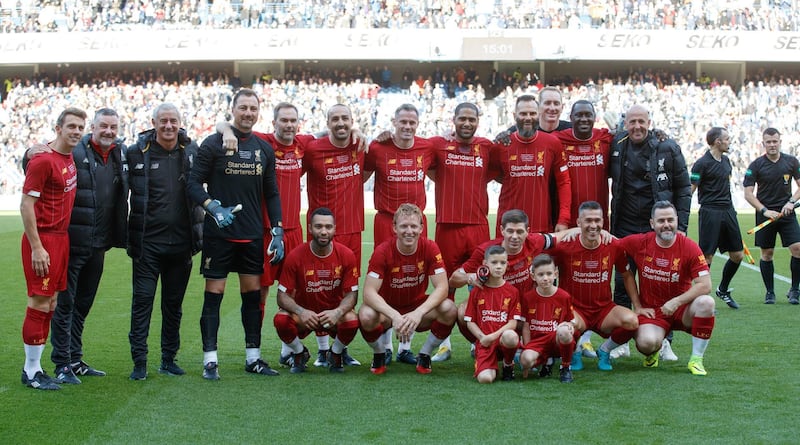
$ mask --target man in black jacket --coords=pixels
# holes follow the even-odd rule
[[[187,194],[187,180],[198,149],[181,128],[180,114],[174,105],[164,102],[156,108],[152,121],[155,128],[141,133],[137,142],[127,150],[129,182],[131,192],[130,203],[128,253],[133,260],[133,292],[131,322],[129,337],[134,368],[130,376],[131,380],[144,380],[147,376],[147,339],[157,283],[160,275],[162,288],[161,294],[162,322],[161,338],[162,360],[159,372],[170,375],[182,375],[186,372],[175,363],[175,357],[180,346],[179,332],[182,313],[182,305],[192,266],[192,255],[198,252],[202,244],[202,209],[193,205]]]
[[[660,140],[650,129],[650,118],[649,111],[641,105],[633,105],[625,114],[625,131],[616,135],[611,146],[609,174],[612,180],[611,221],[611,233],[620,238],[631,234],[651,232],[650,213],[655,201],[669,201],[676,207],[678,218],[677,230],[685,234],[688,227],[692,191],[689,173],[681,149],[673,139]],[[625,290],[621,274],[615,274],[614,302],[629,308],[632,304]],[[664,349],[662,358],[666,360],[677,359],[671,352]],[[632,273],[636,272],[635,264],[631,263]],[[668,347],[669,343],[665,341],[664,348]]]
[[[117,140],[119,121],[117,111],[104,107],[96,112],[91,125],[91,134],[84,136],[72,151],[77,171],[77,192],[69,227],[70,252],[67,276],[67,289],[60,293],[51,323],[51,359],[56,366],[54,375],[66,383],[78,384],[81,380],[76,376],[104,376],[105,372],[93,368],[83,361],[82,336],[86,319],[94,302],[104,267],[105,253],[112,247],[126,247],[128,209],[127,202],[128,189],[124,153],[126,149],[121,140]],[[28,159],[49,148],[43,145],[30,149],[27,154]]]

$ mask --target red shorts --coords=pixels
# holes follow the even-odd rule
[[[348,234],[336,234],[334,238],[335,241],[348,247],[354,254],[356,262],[357,270],[360,276],[362,257],[361,259],[362,249],[362,235],[360,231],[356,233]]]
[[[550,332],[548,333],[537,333],[537,336],[533,338],[527,343],[523,345],[523,349],[536,351],[539,355],[537,363],[549,357],[553,357],[556,358],[561,356],[560,349],[557,340],[557,332]]]
[[[480,342],[475,342],[475,370],[474,375],[476,378],[478,374],[485,370],[498,370],[498,361],[503,359],[503,353],[500,344],[499,338],[488,347],[482,346]]]
[[[610,334],[605,334],[601,331],[601,327],[604,320],[617,305],[613,301],[609,301],[605,306],[598,308],[593,308],[590,310],[579,309],[574,307],[573,310],[579,314],[584,321],[586,326],[586,330],[591,330],[606,339]]]
[[[649,318],[642,315],[638,315],[639,325],[649,324],[656,325],[667,331],[674,330],[678,330],[691,333],[691,328],[683,325],[682,320],[685,313],[688,308],[688,304],[686,304],[678,307],[674,314],[671,316],[667,316],[662,313],[660,308],[655,308],[655,318]]]
[[[435,241],[440,248],[447,272],[448,277],[466,262],[467,262],[477,247],[481,244],[489,240],[489,230],[488,223],[484,224],[458,224],[445,223],[436,225]]]
[[[385,212],[377,212],[374,218],[373,231],[373,236],[374,246],[377,246],[383,242],[394,237],[393,222],[393,215]],[[422,218],[423,232],[422,230],[421,238],[427,238],[427,218],[423,213]]]
[[[269,262],[269,258],[265,257],[263,273],[261,279],[261,286],[266,287],[270,286],[277,280],[279,280],[285,261],[282,261],[274,265]],[[284,231],[284,251],[285,257],[298,246],[303,245],[302,232],[302,228],[297,228]],[[271,238],[269,232],[264,233],[264,252],[268,248]]]
[[[49,253],[50,262],[48,275],[41,277],[37,276],[32,266],[32,250],[27,236],[23,234],[21,245],[22,263],[29,297],[35,295],[53,297],[57,292],[67,289],[67,275],[69,256],[69,234],[38,233],[44,249]]]

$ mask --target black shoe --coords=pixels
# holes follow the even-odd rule
[[[764,304],[775,304],[776,297],[774,292],[769,292],[768,290],[765,295],[765,299]]]
[[[72,369],[70,365],[64,365],[56,368],[54,372],[56,383],[67,384],[81,384],[80,380],[75,374]]]
[[[282,367],[291,367],[293,363],[293,354],[288,354],[290,355],[281,355],[279,359],[279,365]]]
[[[343,364],[347,366],[361,366],[361,362],[349,355],[347,346],[345,347],[342,352],[342,356]]]
[[[505,381],[513,381],[515,377],[514,370],[514,366],[513,364],[509,366],[503,364],[502,373],[502,380]]]
[[[304,346],[302,353],[293,354],[292,364],[290,369],[290,373],[295,374],[302,373],[306,371],[306,367],[307,363],[310,358],[310,354],[307,348]]]
[[[787,297],[790,304],[795,305],[796,305],[800,304],[800,289],[790,289],[788,293],[787,292]]]
[[[417,372],[423,374],[429,374],[432,372],[431,365],[431,355],[421,353],[417,355],[416,370]]]
[[[560,374],[559,378],[561,383],[569,383],[573,382],[573,379],[571,371],[568,366],[560,369]]]
[[[130,375],[130,379],[137,381],[146,380],[147,376],[147,368],[145,363],[141,365],[135,365],[133,370]]]
[[[327,360],[329,364],[329,372],[334,373],[343,373],[344,371],[345,358],[344,357],[345,351],[342,352],[342,354],[336,354],[331,351],[328,355]]]
[[[218,380],[220,379],[217,362],[209,362],[204,365],[203,372],[203,378],[209,380]]]
[[[546,363],[548,364],[543,364],[539,370],[538,374],[540,378],[550,377],[548,376],[552,375],[552,372],[553,364],[551,363]]]
[[[732,289],[727,289],[726,291],[722,291],[718,288],[716,291],[716,295],[732,309],[738,309],[739,306],[732,297],[731,294]]]
[[[326,349],[322,350],[318,350],[317,358],[313,364],[316,367],[328,367],[329,365],[327,359],[329,351],[329,349]]]
[[[180,376],[185,374],[185,371],[181,368],[173,361],[162,361],[159,371],[160,373],[172,376]]]
[[[373,353],[373,359],[370,370],[372,374],[378,375],[382,374],[386,372],[387,355],[391,355],[391,352],[387,353]]]
[[[384,355],[385,357],[385,361],[384,365],[387,366],[392,363],[393,352],[392,350],[387,348]]]
[[[414,365],[417,364],[417,358],[411,350],[402,350],[398,352],[397,357],[397,362]]]
[[[106,372],[92,368],[92,367],[83,361],[78,361],[80,362],[72,364],[72,369],[75,374],[81,376],[97,376],[99,377],[106,376]]]
[[[262,359],[258,359],[250,364],[246,364],[245,369],[246,372],[251,373],[269,376],[275,376],[279,375],[279,372],[271,368],[267,362]],[[297,357],[297,353],[295,354],[295,361]]]
[[[37,371],[34,376],[35,377],[29,379],[25,371],[23,369],[21,376],[21,380],[22,384],[35,389],[46,390],[60,390],[61,388],[56,381],[42,371]]]

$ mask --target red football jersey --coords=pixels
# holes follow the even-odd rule
[[[22,193],[33,197],[38,198],[34,206],[37,229],[42,232],[66,233],[70,222],[72,209],[75,199],[77,183],[77,173],[72,154],[63,154],[55,152],[43,153],[34,157],[28,164]]]
[[[534,257],[546,250],[552,248],[555,244],[554,238],[548,234],[530,233],[526,239],[520,252],[513,255],[508,255],[508,264],[504,278],[506,282],[515,286],[521,295],[530,290],[532,286],[532,282],[529,271],[530,266]],[[462,267],[466,273],[475,273],[483,262],[486,249],[494,245],[501,245],[504,238],[498,238],[487,242],[478,247],[467,262]]]
[[[307,173],[307,189],[309,204],[308,216],[316,209],[320,207],[327,207],[333,211],[338,234],[361,233],[364,229],[363,168],[365,154],[358,152],[356,144],[351,143],[347,148],[338,148],[332,145],[327,137],[313,140],[307,143],[304,158],[303,168]]]
[[[558,223],[569,224],[571,199],[571,186],[561,142],[554,136],[538,130],[531,140],[522,140],[517,133],[511,134],[511,143],[508,147],[499,146],[497,161],[502,171],[502,185],[498,205],[498,215],[502,215],[505,211],[512,209],[521,209],[529,216],[531,232],[553,232],[554,226],[551,222],[551,203],[549,187],[551,179],[556,181],[559,202]]]
[[[413,146],[408,149],[402,149],[396,146],[391,139],[381,142],[376,141],[371,143],[366,157],[364,170],[368,172],[374,171],[375,176],[374,201],[374,208],[379,211],[393,214],[402,203],[413,203],[424,211],[426,204],[425,181],[427,172],[433,162],[432,145],[427,139],[415,137]]]
[[[313,135],[297,135],[291,145],[287,146],[278,142],[273,133],[269,134],[254,132],[256,136],[268,142],[273,148],[275,156],[275,169],[281,202],[282,214],[282,226],[287,230],[301,228],[299,217],[301,208],[301,189],[300,180],[303,173],[303,160],[305,143],[315,139]],[[269,219],[264,205],[264,221],[269,225]]]
[[[464,317],[465,322],[474,322],[485,335],[495,332],[507,324],[509,320],[522,320],[519,293],[514,286],[507,282],[500,287],[495,288],[489,287],[480,288],[476,287],[470,293]]]
[[[709,269],[703,253],[696,243],[682,234],[678,233],[672,246],[664,248],[657,245],[655,231],[646,233],[630,235],[620,240],[621,244],[627,253],[634,260],[638,270],[640,299],[643,307],[648,308],[659,308],[667,301],[687,291],[692,285],[693,279],[709,274]]]
[[[529,324],[530,338],[533,339],[543,334],[548,334],[556,331],[559,323],[572,320],[574,317],[572,309],[571,298],[567,292],[559,288],[552,296],[548,297],[541,296],[535,288],[524,294],[521,302],[523,319]]]
[[[434,162],[432,166],[434,170],[436,218],[436,223],[475,224],[486,224],[489,207],[488,201],[487,184],[499,175],[499,171],[490,169],[491,155],[496,146],[486,138],[474,138],[472,143],[465,145],[439,137],[434,137],[430,139],[433,146]]]
[[[614,280],[613,267],[622,272],[629,268],[626,254],[617,239],[608,244],[601,244],[593,249],[588,249],[583,246],[578,238],[570,241],[561,241],[555,249],[551,252],[555,258],[559,268],[559,286],[572,296],[572,304],[580,310],[590,310],[603,307],[614,300],[611,286]]]
[[[292,250],[284,261],[283,269],[279,282],[279,290],[290,294],[294,293],[294,299],[300,306],[318,313],[324,310],[330,310],[338,307],[345,294],[352,291],[358,291],[358,276],[355,257],[352,251],[342,244],[333,242],[333,251],[327,256],[323,258],[313,253],[309,243],[305,243]]]
[[[439,248],[434,241],[420,237],[417,251],[410,255],[404,255],[397,248],[397,238],[393,237],[376,247],[369,261],[368,270],[368,275],[382,280],[382,284],[378,294],[393,308],[405,308],[416,307],[426,299],[426,292],[428,285],[428,277],[441,273],[446,273],[445,268]]]
[[[607,129],[593,129],[591,140],[580,140],[575,137],[572,129],[568,129],[553,133],[562,141],[570,176],[572,197],[571,204],[570,226],[575,226],[578,215],[578,208],[582,202],[595,201],[601,204],[604,214],[604,227],[608,229],[609,221],[607,216],[609,196],[608,165],[610,146],[613,136]]]

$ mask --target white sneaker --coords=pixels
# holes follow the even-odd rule
[[[679,359],[672,349],[670,342],[665,338],[662,343],[662,347],[659,353],[662,360],[667,361],[676,361]]]
[[[628,343],[619,346],[611,351],[610,355],[612,359],[617,359],[623,357],[630,357],[630,348]]]
[[[442,362],[451,359],[451,349],[446,345],[441,345],[436,353],[431,359],[432,362]]]

